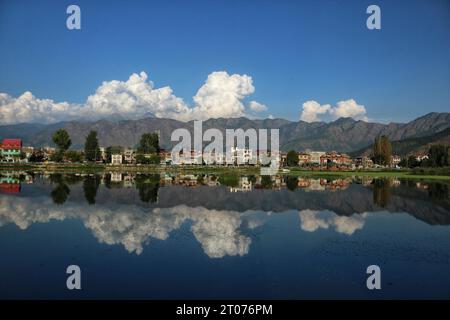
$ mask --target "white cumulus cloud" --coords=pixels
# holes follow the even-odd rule
[[[356,120],[368,121],[366,114],[366,110],[364,105],[360,105],[353,99],[346,100],[337,102],[336,106],[332,106],[329,104],[322,105],[318,102],[313,100],[307,101],[302,105],[302,111],[300,119],[307,122],[311,122],[329,120],[335,120],[342,117],[350,117]]]
[[[89,113],[99,116],[105,116],[113,114],[118,114],[134,118],[140,117],[146,115],[151,115],[159,117],[175,118],[181,114],[188,113],[189,109],[182,99],[174,95],[172,89],[168,86],[156,89],[151,81],[147,81],[148,77],[144,71],[139,74],[132,74],[126,82],[114,80],[107,82],[103,82],[101,86],[97,88],[96,92],[87,98],[86,108]]]
[[[104,118],[113,115],[119,115],[125,118],[134,119],[146,116],[152,116],[160,118],[170,118],[185,121],[196,119],[203,119],[223,117],[234,117],[247,116],[252,113],[268,110],[266,106],[253,100],[247,104],[243,101],[255,91],[252,78],[248,75],[230,74],[224,71],[210,73],[205,82],[199,89],[193,98],[194,105],[190,106],[174,94],[172,89],[168,86],[156,88],[145,72],[133,73],[127,81],[112,80],[103,82],[96,90],[83,104],[74,104],[67,102],[56,102],[50,99],[38,99],[29,91],[16,98],[6,93],[0,93],[0,124],[12,124],[26,122],[52,123],[60,121],[78,119],[83,118],[93,120]]]
[[[248,106],[249,106],[250,110],[258,112],[265,111],[268,109],[266,105],[259,103],[255,101],[251,101]]]
[[[332,107],[328,104],[324,105],[320,105],[318,102],[311,100],[303,103],[303,108],[301,116],[301,120],[308,122],[314,122],[319,121],[319,115],[327,113],[331,108]]]
[[[340,101],[338,102],[336,107],[332,109],[331,108],[331,113],[334,118],[336,119],[342,117],[351,117],[357,120],[362,120],[367,121],[367,117],[365,116],[366,112],[364,105],[358,105],[354,99],[348,99],[350,100]]]
[[[74,117],[77,113],[78,106],[70,104],[66,102],[57,103],[50,99],[37,99],[31,92],[27,91],[20,96],[15,98],[5,93],[0,93],[0,124],[6,124],[28,122],[39,122],[46,123],[55,122],[65,118],[69,118]]]
[[[193,117],[197,119],[203,119],[225,117],[235,117],[244,116],[246,109],[242,100],[247,96],[255,92],[251,76],[234,74],[230,75],[226,72],[222,71],[211,73],[201,88],[193,98],[196,106],[193,110]]]

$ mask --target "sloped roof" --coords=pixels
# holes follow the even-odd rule
[[[5,148],[20,149],[22,146],[22,140],[20,139],[3,139],[2,144],[2,148],[7,149]]]

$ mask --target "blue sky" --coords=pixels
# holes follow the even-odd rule
[[[40,99],[48,98],[58,102],[66,101],[73,104],[83,104],[104,81],[118,80],[125,81],[134,73],[145,71],[156,88],[170,86],[174,94],[190,106],[194,106],[193,97],[213,71],[225,71],[229,74],[248,75],[253,79],[254,92],[244,98],[245,104],[252,99],[269,107],[260,116],[272,115],[298,121],[304,101],[314,100],[321,104],[335,105],[338,101],[353,99],[360,105],[364,105],[370,120],[381,122],[404,122],[432,111],[448,112],[450,108],[450,1],[444,1],[232,1],[15,1],[0,1],[0,91],[16,98],[27,90]],[[75,3],[81,7],[81,30],[67,30],[66,25],[66,7]],[[375,3],[381,7],[381,30],[367,30],[366,25],[366,7]]]

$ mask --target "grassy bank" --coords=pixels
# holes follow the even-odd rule
[[[113,166],[102,164],[0,164],[0,172],[13,171],[57,172],[64,173],[85,173],[118,172],[166,173],[219,174],[260,174],[260,168],[251,166],[230,167],[218,166],[174,166],[152,165],[129,165]],[[410,169],[390,171],[382,170],[368,170],[364,171],[360,170],[338,171],[312,170],[308,170],[297,168],[290,168],[288,172],[280,170],[278,174],[293,176],[316,177],[343,177],[360,176],[375,177],[389,177],[415,179],[425,179],[450,180],[450,176],[448,169],[424,168],[420,170],[410,170]]]
[[[355,170],[347,171],[328,171],[296,170],[292,170],[287,174],[295,176],[316,177],[348,177],[357,176],[362,177],[385,178],[390,178],[388,177],[397,178],[420,179],[443,180],[450,180],[450,175],[421,174],[414,173],[412,170],[396,171],[374,171],[376,170],[368,171]]]

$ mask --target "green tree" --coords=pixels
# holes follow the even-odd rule
[[[429,158],[427,162],[428,165],[434,167],[441,167],[450,165],[449,160],[450,148],[449,146],[441,145],[434,145],[430,147],[429,154]]]
[[[420,165],[421,164],[420,161],[417,160],[415,156],[411,155],[407,158],[407,166],[410,168],[414,168]]]
[[[391,164],[392,148],[391,144],[388,138],[388,137],[383,135],[383,136],[375,138],[374,144],[373,147],[373,154],[372,159],[374,163],[381,165],[387,166]]]
[[[160,164],[161,160],[161,158],[158,154],[154,154],[149,157],[149,163],[152,164]]]
[[[60,151],[58,151],[50,155],[50,161],[58,162],[62,162],[63,160],[63,153]]]
[[[86,138],[84,150],[85,152],[85,159],[89,161],[95,161],[99,160],[101,155],[98,142],[97,136],[97,132],[95,131],[90,131],[87,137]]]
[[[59,129],[53,134],[52,139],[53,141],[61,151],[65,152],[70,146],[71,144],[71,140],[69,135],[65,129]]]
[[[292,150],[290,150],[287,154],[286,162],[288,167],[298,166],[298,161],[299,161],[298,157],[298,153],[296,151]]]
[[[374,141],[372,155],[372,161],[376,164],[380,164],[381,162],[381,142],[379,137],[376,137]]]
[[[52,138],[53,142],[57,145],[58,149],[57,154],[58,152],[58,155],[54,157],[54,161],[61,162],[63,159],[63,154],[64,154],[66,150],[68,150],[71,144],[71,140],[69,135],[65,129],[58,129],[52,136]]]
[[[161,160],[161,158],[156,154],[147,155],[141,154],[137,154],[136,159],[136,163],[143,164],[159,164]]]
[[[384,165],[391,165],[392,149],[391,143],[390,142],[387,136],[382,136],[381,139],[381,144],[383,161]]]
[[[70,151],[66,151],[65,155],[66,159],[70,161],[71,162],[81,162],[83,158],[83,156],[81,152],[73,150],[68,150]]]
[[[141,136],[138,148],[138,153],[144,154],[159,153],[160,149],[159,144],[159,137],[157,133],[146,133]]]

